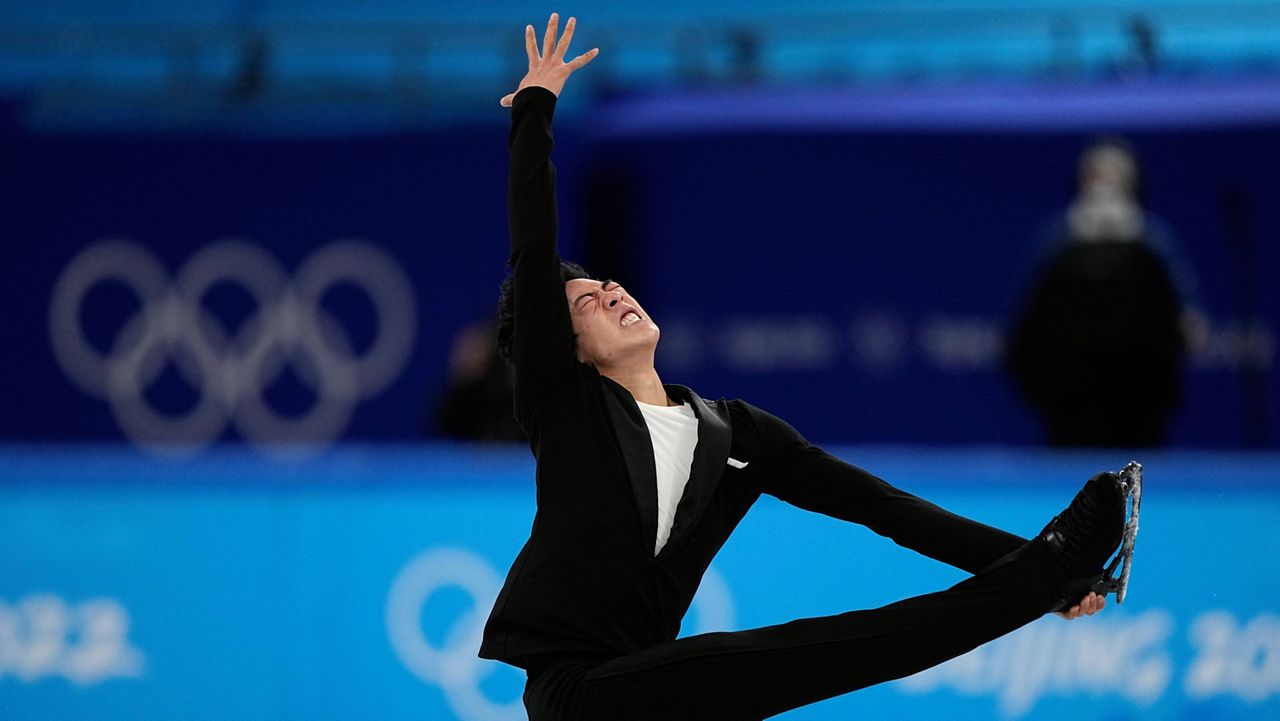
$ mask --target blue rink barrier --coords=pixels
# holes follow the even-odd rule
[[[533,513],[532,461],[522,449],[345,447],[303,462],[272,460],[240,450],[218,450],[193,461],[170,461],[111,447],[0,447],[0,719],[163,721],[395,719],[522,720],[520,672],[475,658],[479,629],[511,559],[525,538]],[[1280,719],[1280,478],[1280,455],[1144,454],[1147,484],[1130,597],[1124,605],[1072,623],[1049,617],[936,669],[793,712],[786,719],[1106,720],[1268,720]],[[763,498],[750,513],[709,572],[684,628],[685,633],[752,627],[883,604],[955,583],[964,574],[910,553],[865,530]],[[956,511],[1027,536],[1064,505],[1083,479],[1101,468],[1119,468],[1129,457],[1113,452],[1075,453],[841,448],[838,455]]]

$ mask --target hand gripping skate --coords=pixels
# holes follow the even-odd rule
[[[1101,577],[1092,585],[1092,591],[1104,597],[1109,593],[1115,593],[1117,604],[1122,603],[1126,598],[1135,542],[1139,526],[1142,484],[1142,465],[1135,461],[1130,461],[1118,474],[1120,486],[1127,501],[1127,515],[1120,547],[1115,557],[1105,569]]]

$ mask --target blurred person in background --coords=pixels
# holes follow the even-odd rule
[[[1005,362],[1020,392],[1042,417],[1050,444],[1057,446],[1146,447],[1159,445],[1178,402],[1182,362],[1189,347],[1203,334],[1205,323],[1194,298],[1196,280],[1189,266],[1174,249],[1172,235],[1161,220],[1143,209],[1140,199],[1140,168],[1131,147],[1119,139],[1107,139],[1088,147],[1079,160],[1077,194],[1063,214],[1050,223],[1029,288],[1022,296],[1013,324]]]
[[[446,438],[465,441],[516,441],[524,438],[514,418],[512,399],[512,370],[499,355],[495,341],[496,319],[491,318],[470,323],[455,335],[450,347],[446,385],[431,414],[436,431]]]
[[[537,510],[529,539],[514,561],[485,626],[480,654],[527,670],[524,702],[532,721],[695,719],[699,721],[758,719],[935,666],[1055,610],[1070,618],[1100,611],[1108,592],[1124,590],[1102,570],[1124,535],[1126,499],[1135,486],[1112,473],[1093,477],[1065,510],[1031,541],[947,512],[821,450],[783,421],[741,400],[705,401],[687,387],[662,383],[653,363],[661,329],[620,283],[592,279],[582,268],[559,258],[551,125],[557,99],[570,74],[596,57],[596,49],[565,62],[576,22],[571,18],[557,43],[558,16],[551,15],[540,53],[532,25],[524,33],[530,70],[502,104],[512,107],[508,200],[512,275],[503,283],[498,349],[515,367],[515,411],[536,459]],[[907,548],[974,574],[950,589],[877,608],[738,632],[677,637],[683,618],[713,557],[762,492],[800,508],[859,523]],[[690,293],[714,295],[717,278]],[[802,293],[807,279],[788,280]],[[1129,535],[1119,559],[1132,551]]]

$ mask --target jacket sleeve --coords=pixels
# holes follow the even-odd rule
[[[752,462],[762,462],[764,477],[763,491],[796,507],[863,525],[902,546],[971,573],[976,573],[1027,542],[1018,536],[957,515],[895,487],[862,469],[845,462],[807,441],[787,423],[754,407],[752,415],[760,443],[760,452]]]
[[[517,420],[527,431],[543,395],[568,377],[576,361],[573,352],[573,335],[557,252],[557,211],[555,191],[556,172],[551,160],[553,145],[551,125],[557,97],[543,87],[528,87],[516,94],[512,107],[512,124],[509,140],[510,151],[508,197],[510,252],[509,263],[512,269],[514,300],[513,359],[515,367],[515,409]]]

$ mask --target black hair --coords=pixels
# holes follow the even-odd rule
[[[509,275],[501,284],[498,311],[497,346],[499,356],[508,363],[513,363],[512,350],[515,324],[514,275]],[[568,261],[560,260],[560,273],[563,283],[575,279],[595,279],[581,265]]]

